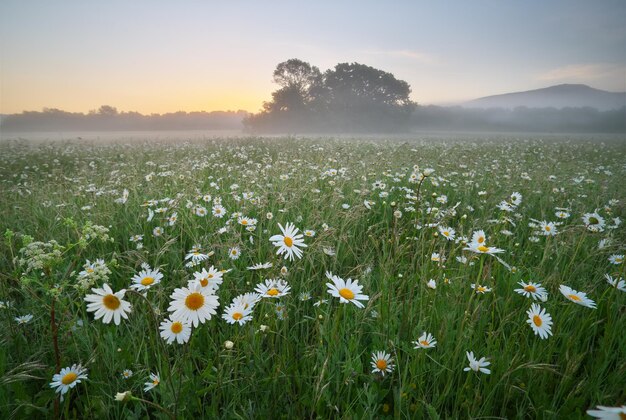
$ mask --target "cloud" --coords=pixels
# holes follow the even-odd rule
[[[540,81],[551,82],[584,82],[602,80],[618,80],[623,79],[626,72],[626,67],[600,63],[593,63],[591,64],[572,64],[552,69],[540,74],[536,75],[535,79]]]
[[[429,54],[411,50],[366,50],[361,53],[372,55],[384,56],[402,58],[406,58],[417,61],[423,64],[436,64],[439,60],[434,56]]]

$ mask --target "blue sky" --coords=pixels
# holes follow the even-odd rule
[[[0,4],[0,113],[10,113],[46,107],[85,112],[105,104],[146,113],[156,112],[231,109],[258,110],[275,88],[270,77],[277,63],[296,56],[325,70],[340,62],[358,61],[390,72],[412,85],[412,98],[419,103],[447,104],[487,95],[537,88],[562,83],[583,83],[606,90],[626,92],[626,1],[442,1],[434,2],[328,1],[306,2],[276,0],[215,2],[201,1],[27,1],[3,0]]]

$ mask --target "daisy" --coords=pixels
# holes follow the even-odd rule
[[[471,242],[468,247],[464,248],[463,249],[463,250],[467,250],[476,253],[483,254],[487,254],[491,255],[504,252],[504,251],[505,250],[494,247],[489,247],[485,245],[481,245],[480,246],[478,242]]]
[[[153,286],[160,283],[161,279],[163,278],[163,274],[158,271],[158,269],[152,270],[149,266],[131,278],[133,284],[129,287],[134,290],[141,291],[147,290]]]
[[[483,230],[479,230],[474,232],[471,239],[471,243],[475,243],[479,245],[483,245],[486,241],[486,236]]]
[[[208,259],[210,254],[205,254],[201,252],[200,253],[201,249],[200,245],[194,245],[185,257],[185,260],[188,261],[186,265],[188,267],[192,267]]]
[[[27,315],[15,317],[14,319],[17,323],[19,325],[26,324],[29,322],[33,319],[33,315],[31,314],[27,314]]]
[[[615,279],[610,275],[605,273],[605,277],[608,284],[617,289],[623,292],[626,292],[626,282],[621,277],[619,278],[615,278]]]
[[[594,410],[590,409],[585,412],[590,416],[599,419],[614,420],[620,420],[626,418],[626,404],[620,407],[616,407],[598,406]]]
[[[85,296],[85,301],[88,302],[87,309],[88,312],[95,312],[94,317],[95,320],[102,318],[102,322],[109,324],[113,318],[116,325],[120,325],[121,318],[128,319],[128,315],[131,311],[131,304],[123,300],[126,290],[123,289],[118,292],[114,293],[108,284],[104,283],[102,289],[96,288],[91,289],[93,293]]]
[[[192,329],[190,322],[182,319],[175,319],[171,318],[162,321],[159,328],[161,330],[160,335],[163,339],[167,341],[167,344],[172,344],[175,339],[180,344],[186,343],[189,341]]]
[[[316,232],[312,230],[305,230],[304,232],[304,236],[310,237],[314,237],[316,234]]]
[[[383,377],[387,373],[391,373],[394,368],[393,360],[388,353],[383,351],[380,351],[372,353],[372,358],[371,364],[372,368],[372,373],[380,373]]]
[[[205,207],[201,206],[196,206],[194,209],[195,216],[196,215],[200,217],[204,217],[208,214],[208,210]]]
[[[415,344],[415,349],[424,349],[433,348],[436,346],[437,342],[431,333],[423,332],[423,334],[419,337],[417,341],[413,341],[413,344]]]
[[[214,290],[210,288],[203,288],[200,283],[195,283],[188,287],[176,288],[171,296],[172,301],[167,311],[172,312],[172,318],[185,320],[192,323],[196,328],[199,324],[211,319],[212,315],[216,315],[216,309],[219,305],[218,296],[214,295]]]
[[[212,213],[214,217],[222,218],[224,217],[226,213],[226,209],[220,204],[217,204],[212,207]]]
[[[589,231],[596,232],[603,232],[605,225],[605,219],[596,212],[592,213],[587,213],[583,215],[582,219],[585,226]]]
[[[87,379],[86,369],[85,369],[79,364],[75,364],[70,367],[63,368],[59,373],[53,375],[52,382],[48,385],[52,388],[56,388],[54,391],[61,394],[61,401],[63,401],[64,394],[68,392],[70,388],[74,388],[83,379]]]
[[[272,298],[279,298],[288,294],[291,288],[286,281],[279,279],[266,279],[264,283],[260,283],[256,286],[255,291],[259,293],[261,297]]]
[[[240,216],[238,219],[238,223],[243,226],[249,227],[250,226],[255,226],[257,223],[257,219]]]
[[[237,260],[240,256],[240,252],[241,254],[240,248],[237,246],[236,246],[229,249],[229,258],[232,260]]]
[[[455,239],[455,230],[451,228],[439,226],[438,229],[440,234],[446,238],[446,239],[451,241]]]
[[[622,254],[620,255],[616,254],[612,254],[608,259],[611,264],[618,265],[623,263],[624,261],[624,255]]]
[[[541,221],[539,224],[539,228],[541,232],[542,235],[547,236],[554,236],[557,234],[557,230],[556,226],[553,222]]]
[[[334,283],[325,283],[328,288],[327,292],[331,295],[340,299],[340,303],[347,303],[351,302],[360,308],[364,308],[364,305],[360,302],[361,300],[365,301],[369,300],[369,296],[361,294],[362,292],[363,286],[359,285],[357,280],[349,279],[345,280],[329,272],[326,272],[326,277]]]
[[[479,294],[477,293],[483,294],[487,292],[491,292],[492,290],[492,289],[485,286],[475,284],[471,284],[471,288],[474,289],[477,294]]]
[[[527,312],[529,318],[527,322],[531,327],[536,335],[539,335],[541,339],[546,339],[550,335],[552,335],[551,327],[553,323],[550,314],[547,313],[544,308],[541,308],[537,303],[533,303],[531,307]]]
[[[274,265],[270,262],[265,262],[267,263],[258,263],[251,266],[247,267],[248,270],[254,270],[267,269],[272,267]]]
[[[190,280],[190,283],[195,282],[199,283],[203,288],[209,288],[217,291],[220,285],[223,281],[222,276],[222,272],[219,271],[212,266],[207,271],[204,267],[201,272],[193,272],[194,280]]]
[[[545,288],[540,285],[542,284],[530,282],[526,283],[522,281],[518,282],[522,289],[515,289],[514,291],[526,297],[531,297],[536,300],[540,300],[544,301],[547,300],[547,296],[548,294]]]
[[[128,379],[133,376],[133,374],[132,370],[128,369],[126,369],[121,373],[121,377],[124,379]]]
[[[518,192],[513,192],[510,197],[510,201],[512,205],[516,206],[516,207],[520,205],[522,201],[522,195]]]
[[[241,304],[234,303],[227,307],[224,312],[222,318],[230,324],[236,324],[243,325],[248,321],[252,320],[252,307],[246,307]]]
[[[469,361],[469,367],[464,368],[464,371],[472,370],[476,372],[481,372],[490,375],[491,371],[485,367],[490,365],[490,364],[485,357],[480,358],[482,359],[477,360],[474,356],[473,352],[466,352],[466,355]]]
[[[569,300],[580,305],[590,308],[595,308],[596,306],[594,301],[586,297],[586,293],[576,291],[565,285],[560,285],[560,292]]]
[[[150,391],[160,384],[160,378],[158,372],[156,374],[152,373],[150,373],[148,382],[144,383],[144,392]]]
[[[428,287],[434,290],[437,287],[436,282],[434,279],[430,279],[427,283],[427,287]]]
[[[164,232],[163,228],[159,226],[158,226],[154,228],[152,232],[154,237],[158,237],[162,235]]]
[[[252,310],[256,304],[260,301],[261,295],[257,293],[251,292],[236,296],[233,300],[233,303],[230,305],[240,305],[244,307],[244,309],[248,309]]]
[[[302,252],[299,247],[307,247],[303,240],[303,234],[298,234],[299,230],[292,224],[288,222],[284,228],[279,222],[279,227],[282,231],[282,235],[278,234],[273,236],[269,239],[275,247],[278,247],[277,255],[286,254],[289,260],[293,260],[295,255],[299,260],[302,256]]]

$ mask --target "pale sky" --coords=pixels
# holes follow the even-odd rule
[[[124,111],[159,113],[178,111],[246,110],[256,112],[276,87],[272,82],[272,72],[279,62],[298,57],[325,70],[340,62],[359,62],[387,71],[412,85],[412,99],[421,104],[447,104],[494,94],[538,88],[563,83],[581,83],[611,91],[626,91],[626,1],[579,0],[527,1],[488,0],[432,1],[297,1],[293,0],[225,1],[97,1],[1,0],[0,5],[0,114],[55,108],[82,113],[106,104]]]

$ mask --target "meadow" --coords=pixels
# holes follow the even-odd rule
[[[583,418],[598,406],[618,407],[626,403],[626,310],[624,205],[626,197],[626,143],[623,138],[523,137],[452,137],[395,139],[250,138],[168,141],[5,141],[0,144],[0,247],[0,412],[3,418],[322,418]]]

